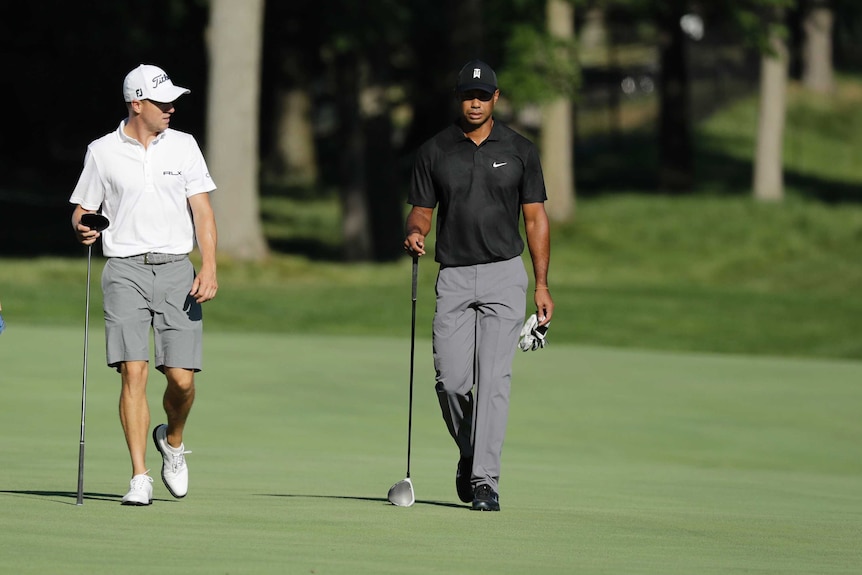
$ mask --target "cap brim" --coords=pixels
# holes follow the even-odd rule
[[[190,93],[191,90],[177,86],[172,86],[170,87],[165,87],[158,95],[159,101],[166,102],[173,102],[181,96]],[[165,100],[161,100],[162,97],[170,98]],[[155,97],[151,98],[155,100]]]
[[[472,82],[459,85],[455,88],[459,92],[463,92],[471,90],[481,90],[486,92],[492,95],[497,89],[496,87],[485,83],[480,83]]]

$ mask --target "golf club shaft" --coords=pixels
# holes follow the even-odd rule
[[[91,273],[92,245],[88,246],[86,292],[85,319],[84,352],[82,386],[81,416],[78,467],[77,498],[77,505],[83,505],[84,451],[85,453],[85,427],[86,405],[87,374],[88,372],[88,344],[89,322],[90,291]]]
[[[405,477],[410,478],[411,449],[412,443],[412,425],[414,368],[415,346],[416,318],[417,282],[418,276],[418,256],[413,256],[412,270],[411,335],[410,364],[409,389],[408,428],[407,472]]]

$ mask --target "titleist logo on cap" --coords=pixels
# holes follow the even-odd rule
[[[156,76],[157,77],[152,78],[153,86],[154,89],[164,82],[170,80],[170,77],[165,73],[161,74]]]
[[[172,102],[182,95],[191,92],[186,88],[174,85],[169,75],[162,69],[155,65],[142,64],[127,74],[123,84],[124,98],[126,102],[149,99],[153,101],[166,103]]]

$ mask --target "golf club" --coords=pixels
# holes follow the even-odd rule
[[[414,491],[410,475],[412,432],[413,391],[416,319],[417,280],[418,274],[418,256],[414,254],[412,265],[412,310],[411,333],[410,364],[409,391],[408,428],[407,470],[405,479],[393,485],[388,491],[388,500],[396,506],[411,507],[415,501]]]
[[[81,408],[81,420],[78,467],[77,500],[77,505],[83,505],[83,488],[84,466],[86,395],[88,364],[88,343],[89,319],[92,243],[88,247],[87,266],[87,276],[84,347],[82,395]],[[109,221],[105,216],[95,213],[84,213],[79,222],[95,231],[101,232],[109,226]]]

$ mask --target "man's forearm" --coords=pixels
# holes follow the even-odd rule
[[[216,264],[216,256],[217,238],[216,229],[214,224],[204,225],[202,229],[198,228],[196,235],[197,242],[202,261],[203,266],[215,268]]]
[[[532,261],[535,283],[536,286],[548,286],[548,278],[547,280],[550,257],[550,233],[547,218],[536,217],[538,218],[532,218],[525,222],[525,228],[528,246]]]
[[[431,217],[422,210],[413,209],[409,214],[405,226],[405,235],[409,236],[411,234],[418,233],[425,237],[429,234],[431,226]]]

